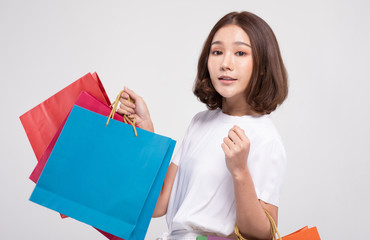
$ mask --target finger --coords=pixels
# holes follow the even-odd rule
[[[126,99],[122,98],[120,98],[120,104],[121,102],[120,106],[123,105],[124,105],[130,108],[135,108],[135,104]]]
[[[126,92],[122,92],[121,97],[121,98],[126,99],[130,98],[129,97],[129,96]]]
[[[228,146],[224,143],[222,143],[221,146],[226,156],[229,156],[231,152]]]
[[[138,95],[133,91],[126,87],[124,87],[124,91],[135,101],[141,97]]]
[[[121,104],[120,105],[120,106],[117,111],[120,110],[124,111],[131,114],[135,113],[135,110],[125,105]]]
[[[230,138],[233,143],[237,145],[240,145],[242,141],[238,135],[235,131],[235,129],[234,128],[230,129],[230,130],[228,134],[228,138]]]
[[[119,108],[121,109],[117,109],[117,113],[122,114],[120,115],[125,115],[132,116],[132,115],[129,111]]]
[[[136,119],[137,120],[138,119],[138,115],[136,113],[132,114],[128,115],[128,116],[131,120]]]
[[[249,141],[248,137],[246,136],[245,131],[241,128],[239,126],[235,125],[233,128],[235,133],[238,135],[239,139],[241,139],[241,141],[246,142],[244,141]]]
[[[228,137],[224,138],[224,141],[223,141],[230,150],[234,147],[235,147],[234,141],[233,143],[232,140]]]

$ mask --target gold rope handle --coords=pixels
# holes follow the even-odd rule
[[[110,107],[112,107],[112,109],[109,116],[107,121],[106,126],[108,126],[110,119],[113,118],[116,111],[121,94],[125,91],[123,89],[117,96],[115,101],[114,101]],[[136,120],[137,119],[133,117],[132,119],[125,114],[123,116],[124,123],[125,121],[126,125],[128,121],[132,126],[134,130],[135,135],[137,138],[137,131],[135,126]],[[133,102],[133,100],[129,98],[128,100],[131,102]]]
[[[282,239],[277,229],[277,228],[276,224],[274,220],[267,210],[264,209],[264,210],[266,214],[269,219],[270,223],[270,228],[271,234],[273,238],[273,240]],[[276,233],[278,236],[278,238],[276,238]]]
[[[240,232],[238,226],[237,228],[237,224],[235,224],[234,231],[238,239],[239,240],[248,240],[242,236]]]
[[[277,227],[274,220],[267,210],[264,209],[265,213],[267,216],[269,220],[270,224],[270,229],[271,235],[273,239],[274,240],[282,239],[277,229]],[[235,226],[234,231],[239,240],[248,240],[242,236],[239,230],[239,229],[235,223]],[[278,236],[278,238],[276,238],[276,233]]]

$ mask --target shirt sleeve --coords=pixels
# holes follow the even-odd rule
[[[282,143],[279,139],[274,139],[262,144],[256,149],[254,158],[250,163],[248,160],[248,167],[250,171],[254,184],[257,195],[259,199],[267,203],[279,206],[280,193],[286,168],[286,162],[287,162],[285,150]]]
[[[172,159],[171,162],[172,163],[173,163],[178,166],[180,161],[180,160],[183,150],[184,141],[185,137],[179,146],[178,149],[175,150],[175,154],[174,154]]]
[[[192,119],[189,125],[182,141],[178,148],[179,149],[175,149],[175,152],[171,161],[171,163],[173,163],[178,166],[179,166],[184,150],[185,152],[184,147],[185,149],[189,138],[189,136],[192,128],[196,121],[199,117],[199,113],[192,118]]]

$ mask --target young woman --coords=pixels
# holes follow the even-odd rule
[[[153,217],[166,215],[170,233],[167,239],[195,239],[199,235],[215,235],[235,238],[234,227],[236,223],[242,236],[248,239],[271,239],[270,224],[264,210],[268,211],[277,223],[280,190],[285,169],[286,161],[285,151],[280,137],[269,115],[279,105],[285,100],[288,91],[286,71],[281,56],[278,44],[273,32],[266,22],[254,14],[247,12],[233,12],[224,16],[212,29],[205,43],[198,62],[198,70],[193,93],[210,109],[194,115],[182,142],[170,165],[154,212]],[[130,89],[125,88],[125,92],[121,96],[119,113],[135,117],[138,126],[149,131],[154,131],[149,112],[143,99]],[[135,104],[128,101],[128,96],[134,100]]]

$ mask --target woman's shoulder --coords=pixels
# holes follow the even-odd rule
[[[193,123],[204,122],[214,119],[217,117],[217,113],[220,111],[217,109],[215,110],[207,110],[201,111],[194,115],[193,119],[192,120]]]
[[[253,127],[256,132],[264,138],[262,139],[269,140],[273,140],[273,139],[277,140],[281,140],[281,137],[277,128],[273,121],[272,117],[269,115],[264,115],[260,117],[259,116],[257,120],[252,122]]]
[[[263,115],[255,118],[248,119],[240,123],[242,129],[244,129],[247,135],[250,139],[255,148],[265,147],[272,144],[276,146],[280,146],[284,150],[284,146],[282,138],[276,126],[273,121],[272,117],[269,115]]]

